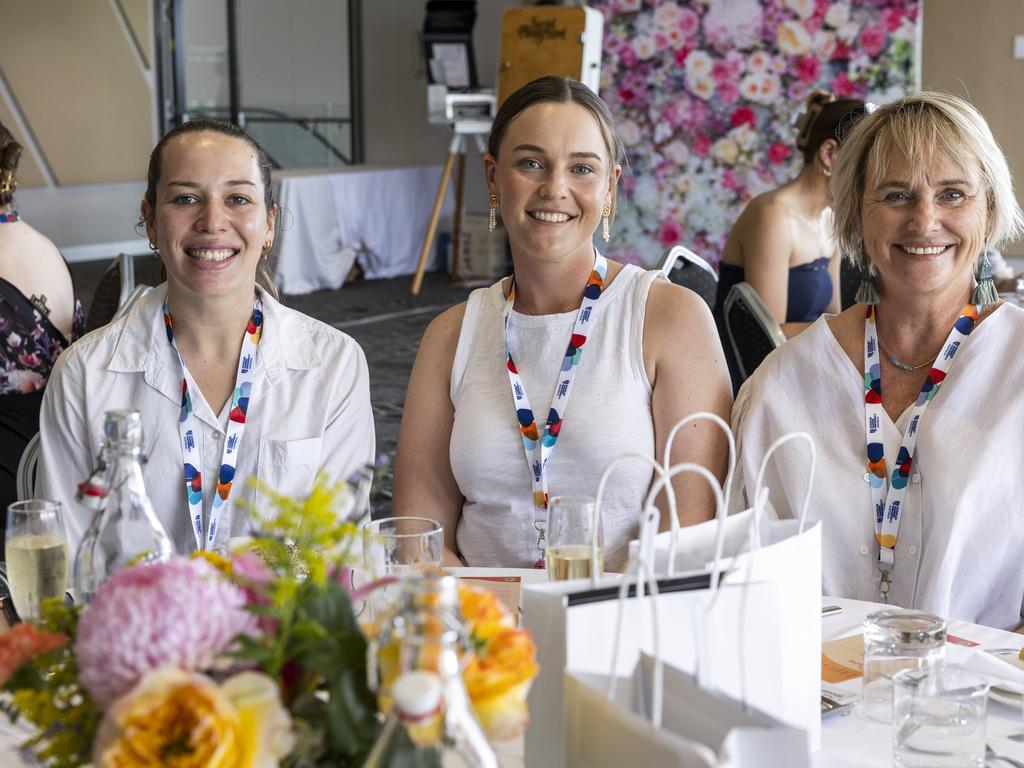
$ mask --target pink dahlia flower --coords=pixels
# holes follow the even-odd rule
[[[150,670],[171,665],[187,671],[206,671],[223,664],[222,656],[239,634],[256,635],[257,617],[244,609],[246,592],[224,579],[206,560],[175,557],[167,562],[135,566],[117,573],[97,591],[93,601],[82,614],[75,643],[80,682],[101,706],[107,705],[130,689]]]

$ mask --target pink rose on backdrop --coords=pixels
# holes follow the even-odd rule
[[[797,60],[796,73],[799,80],[804,83],[813,83],[818,79],[821,66],[818,58],[811,55],[806,55]]]
[[[873,58],[877,57],[886,47],[886,33],[884,29],[878,26],[870,26],[864,28],[861,32],[859,39],[861,47],[866,54]]]
[[[788,146],[780,142],[773,142],[768,149],[768,156],[771,163],[778,165],[788,159],[791,155],[791,151]]]
[[[699,28],[700,22],[699,16],[693,11],[687,8],[680,10],[677,19],[677,25],[680,31],[689,38],[696,34]]]
[[[906,14],[903,8],[894,7],[884,9],[881,14],[881,21],[887,31],[891,33],[897,30],[901,25]]]
[[[738,127],[745,124],[753,126],[756,126],[756,115],[753,109],[746,107],[741,107],[734,110],[730,117],[730,124],[734,127]]]
[[[695,138],[691,149],[694,154],[700,157],[705,157],[710,150],[712,142],[709,137],[701,135]]]
[[[838,98],[856,98],[859,94],[859,89],[857,85],[850,80],[846,72],[841,72],[832,82],[831,90]]]
[[[728,106],[733,104],[740,99],[739,87],[735,81],[730,80],[720,84],[717,90],[717,97],[724,105]]]
[[[736,173],[733,169],[727,169],[722,173],[722,187],[728,190],[733,191],[737,190],[741,185],[738,177]]]
[[[632,45],[627,43],[621,48],[620,57],[621,62],[625,67],[630,68],[635,67],[638,62],[637,54]]]
[[[683,239],[684,231],[682,226],[674,220],[669,219],[662,222],[658,232],[658,237],[659,241],[663,247],[668,248],[680,243]]]

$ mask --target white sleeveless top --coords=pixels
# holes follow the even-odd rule
[[[531,567],[541,554],[534,519],[531,482],[507,374],[503,326],[504,297],[501,281],[469,295],[452,370],[450,393],[455,412],[450,445],[450,464],[465,502],[457,530],[458,549],[469,566]],[[626,265],[603,294],[577,370],[558,441],[547,465],[549,495],[596,495],[599,480],[608,463],[629,450],[656,456],[651,402],[652,389],[644,368],[642,342],[647,295],[660,273]],[[509,321],[509,339],[514,359],[538,420],[547,416],[564,353],[578,312],[533,316],[512,312]],[[635,538],[640,507],[651,483],[652,469],[639,461],[623,462],[608,483],[602,507],[607,568],[623,565],[629,540]]]

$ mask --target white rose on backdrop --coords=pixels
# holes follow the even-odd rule
[[[840,29],[848,23],[850,18],[850,11],[849,6],[845,3],[833,3],[827,10],[824,19],[824,23],[834,29]]]
[[[687,78],[687,85],[692,93],[706,102],[714,95],[715,87],[714,80],[708,76],[702,76],[694,78]]]
[[[798,21],[791,19],[780,24],[777,29],[776,42],[780,51],[787,56],[800,56],[810,51],[812,42],[811,36],[803,25]]]
[[[758,146],[760,142],[760,137],[759,133],[752,129],[750,125],[746,123],[731,130],[728,135],[735,140],[743,151],[749,152]]]
[[[654,142],[659,145],[672,136],[673,132],[673,128],[667,123],[663,121],[658,121],[655,126],[654,133]]]
[[[815,33],[813,46],[816,54],[821,58],[826,59],[830,58],[837,46],[836,34],[824,30],[820,30]]]
[[[731,48],[740,50],[751,48],[760,40],[763,16],[762,3],[757,0],[713,0],[703,18],[703,28],[706,39],[717,49],[723,51]]]
[[[668,30],[677,26],[681,12],[681,8],[674,2],[670,2],[659,5],[655,11],[654,15],[654,19],[657,26],[664,30]]]
[[[637,36],[633,42],[633,47],[636,54],[639,59],[644,60],[649,59],[654,56],[657,51],[656,45],[653,39],[648,36]]]
[[[642,0],[619,0],[619,6],[622,11],[631,12],[640,11],[642,4]]]
[[[704,51],[698,50],[694,50],[686,57],[685,64],[685,69],[687,76],[692,78],[701,77],[709,77],[712,71],[713,65],[713,60],[710,55]]]
[[[837,30],[837,35],[844,43],[851,44],[855,41],[860,30],[860,25],[854,21],[850,21]]]
[[[734,165],[739,157],[740,148],[738,143],[732,137],[725,137],[715,141],[711,148],[711,155],[720,162],[727,165]]]
[[[815,8],[815,4],[814,0],[786,0],[785,5],[795,12],[801,19],[808,19],[814,12]]]
[[[746,70],[751,73],[762,72],[770,68],[771,64],[771,56],[763,50],[753,52],[747,59],[746,64]]]
[[[663,147],[662,154],[669,160],[676,165],[681,166],[685,164],[689,158],[690,154],[688,146],[683,142],[677,139],[670,142]]]
[[[749,74],[740,81],[740,94],[747,100],[762,104],[769,104],[778,97],[781,90],[781,84],[777,75],[769,72]]]
[[[625,144],[632,146],[636,145],[640,141],[641,135],[640,129],[634,121],[627,119],[618,126],[620,134]]]

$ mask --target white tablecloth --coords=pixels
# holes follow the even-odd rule
[[[295,170],[274,173],[276,197],[282,209],[275,255],[274,279],[285,293],[296,294],[340,287],[358,257],[367,278],[383,278],[414,273],[443,167],[382,168],[355,166],[347,169]],[[438,232],[449,230],[453,193],[450,184]]]
[[[871,722],[854,713],[843,716],[834,716],[823,720],[821,751],[813,756],[812,763],[816,768],[887,768],[892,764],[892,738],[890,726]],[[989,699],[987,730],[988,742],[998,753],[1024,762],[1024,745],[1005,737],[1024,731],[1021,711]],[[828,598],[823,603],[843,606],[842,613],[822,618],[822,640],[827,641],[860,633],[864,617],[883,606],[859,601]],[[948,633],[979,643],[983,649],[1024,647],[1024,635],[957,621],[949,621]],[[0,766],[12,767],[24,765],[16,753],[16,744],[25,736],[11,728],[4,717],[0,716]],[[523,768],[523,743],[521,739],[496,745],[496,750],[501,768]],[[459,576],[520,575],[525,581],[539,577],[534,573],[505,569],[450,569]],[[856,679],[832,686],[858,692],[861,680]]]

